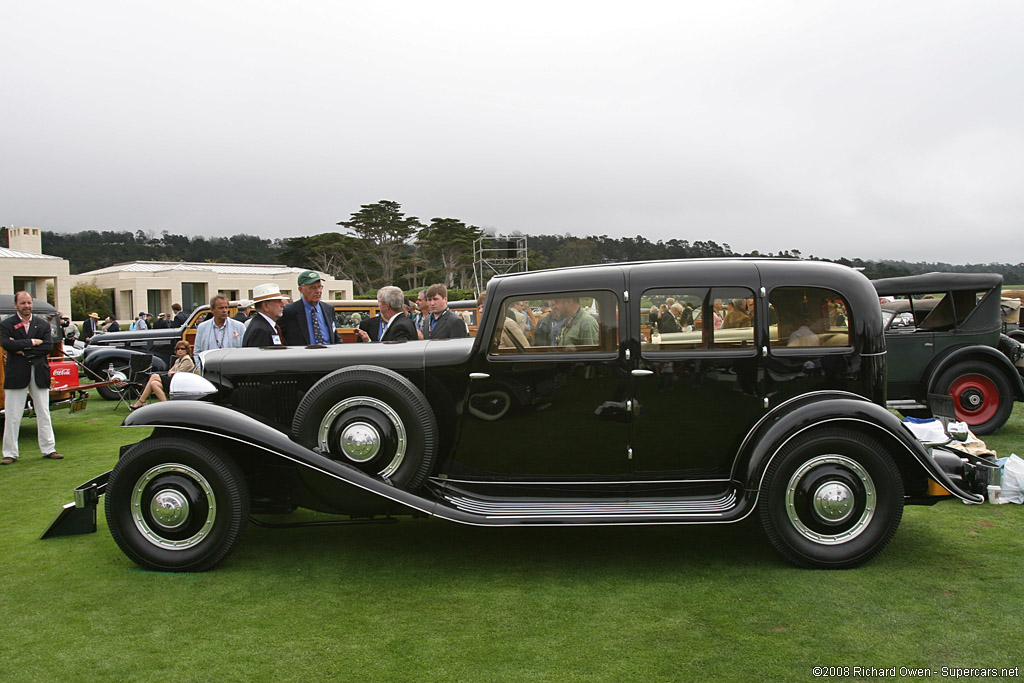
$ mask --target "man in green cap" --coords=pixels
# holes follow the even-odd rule
[[[305,270],[298,276],[298,288],[301,294],[301,298],[285,307],[279,323],[283,331],[285,344],[300,346],[323,345],[342,343],[336,331],[333,307],[321,301],[323,290],[322,276],[315,271]]]

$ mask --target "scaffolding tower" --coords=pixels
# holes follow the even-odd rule
[[[487,282],[493,275],[497,275],[518,272],[524,272],[529,269],[528,258],[527,237],[519,235],[515,236],[494,235],[489,237],[485,235],[474,242],[474,272],[475,286],[477,293],[484,291]]]

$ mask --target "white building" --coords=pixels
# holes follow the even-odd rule
[[[11,294],[24,290],[41,300],[47,300],[47,283],[53,283],[55,307],[66,315],[71,316],[71,300],[70,291],[73,284],[69,271],[69,261],[58,257],[41,254],[41,229],[32,227],[8,227],[9,249],[0,248],[0,294]]]
[[[115,318],[124,321],[134,319],[142,310],[155,315],[164,312],[170,313],[172,303],[180,303],[186,312],[208,302],[213,295],[220,294],[233,300],[251,298],[253,288],[263,283],[276,283],[283,293],[293,299],[299,296],[296,277],[306,269],[269,264],[244,264],[146,261],[119,264],[71,276],[74,284],[92,284],[110,295]],[[323,298],[328,299],[352,299],[352,280],[338,280],[323,273],[324,280]]]

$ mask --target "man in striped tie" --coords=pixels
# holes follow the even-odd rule
[[[298,288],[302,298],[286,306],[280,321],[280,325],[284,332],[285,344],[303,346],[337,344],[341,342],[336,331],[333,308],[320,300],[324,289],[321,274],[311,270],[301,272],[298,278]]]

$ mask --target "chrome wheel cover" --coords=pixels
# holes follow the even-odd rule
[[[390,460],[378,472],[379,476],[388,477],[397,471],[405,456],[407,448],[407,434],[401,418],[389,405],[378,399],[366,396],[359,396],[346,399],[334,405],[325,413],[317,432],[318,451],[326,455],[330,454],[330,433],[335,421],[347,411],[360,407],[368,407],[380,413],[391,425],[395,433],[395,450]],[[370,461],[379,454],[384,438],[377,426],[367,420],[361,420],[345,426],[340,438],[341,456],[355,463],[364,463]]]
[[[136,528],[148,542],[159,548],[170,550],[183,550],[195,546],[208,536],[213,527],[216,515],[216,498],[209,481],[198,471],[186,465],[175,463],[166,463],[150,468],[137,481],[133,489],[131,499],[131,515]],[[144,500],[148,486],[154,479],[166,474],[178,474],[188,479],[202,491],[206,498],[206,518],[196,533],[185,539],[171,539],[162,534],[174,531],[189,522],[192,514],[193,502],[182,491],[170,486],[154,491],[148,501]]]
[[[803,537],[813,542],[828,545],[836,545],[847,542],[857,537],[867,528],[875,513],[877,502],[876,488],[867,470],[858,462],[846,456],[834,454],[829,454],[810,459],[794,472],[786,485],[786,513],[793,528]],[[833,465],[841,468],[858,480],[863,488],[863,507],[858,518],[835,534],[822,533],[809,528],[801,518],[796,505],[796,496],[802,480],[815,469],[825,465]],[[847,483],[837,479],[828,479],[815,488],[810,497],[809,511],[824,523],[839,523],[851,518],[857,507],[856,493]]]

